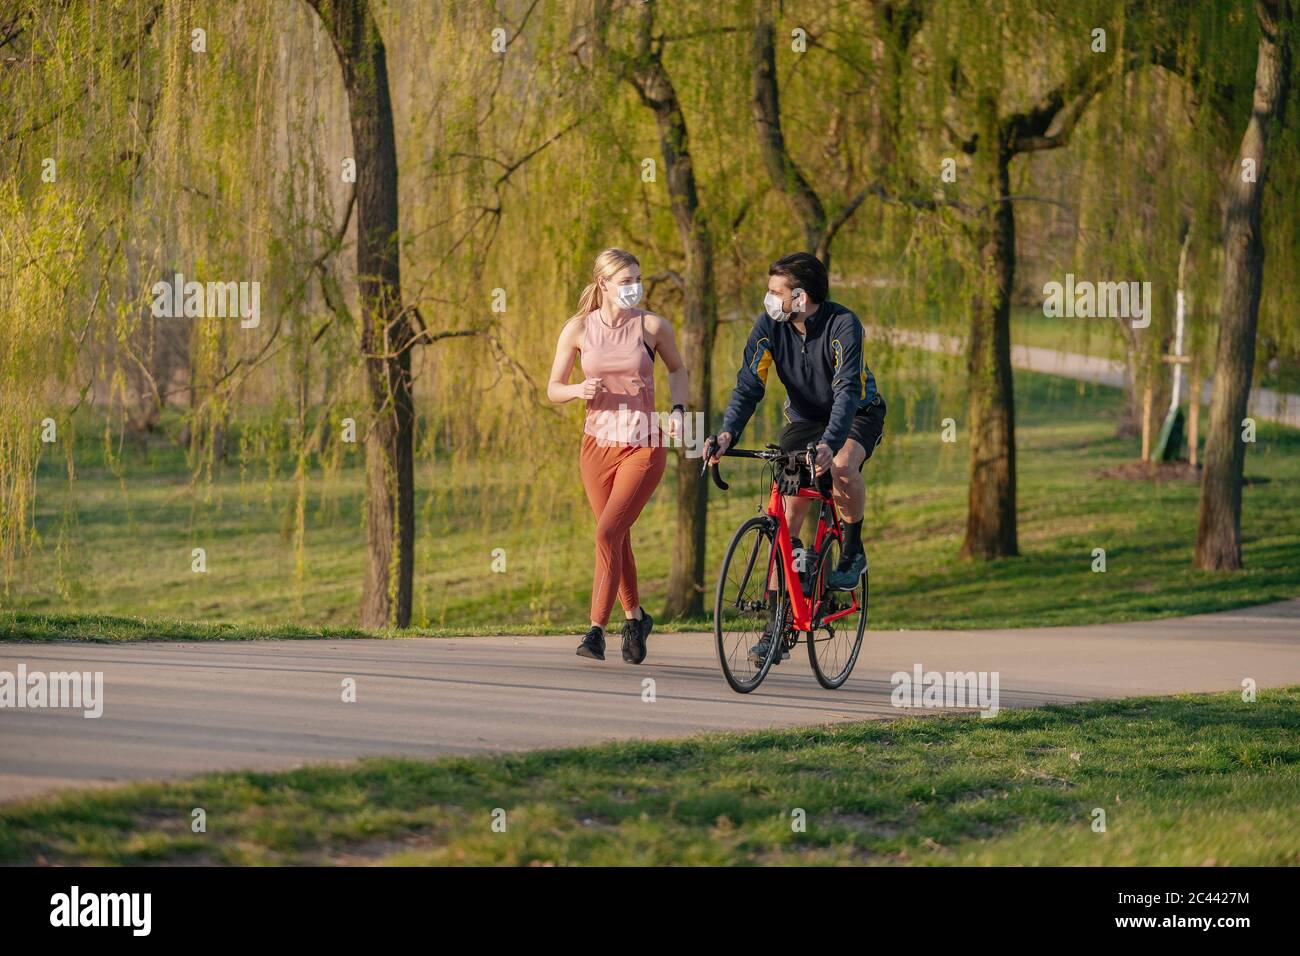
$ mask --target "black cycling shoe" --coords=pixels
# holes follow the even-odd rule
[[[843,591],[850,591],[857,587],[860,578],[867,565],[866,552],[861,552],[851,557],[842,557],[836,568],[827,576],[827,586],[830,590]]]
[[[769,618],[759,642],[749,649],[749,660],[757,667],[761,666],[768,654],[770,643],[775,622],[773,616]],[[774,664],[779,664],[781,660],[789,658],[789,648],[783,646],[781,654],[774,660]]]
[[[642,618],[625,620],[622,631],[623,638],[622,649],[622,656],[624,661],[635,664],[642,664],[646,658],[648,651],[646,641],[653,627],[653,618],[641,607]]]
[[[577,655],[601,661],[605,660],[605,641],[603,629],[592,625],[575,652]]]
[[[751,648],[749,652],[750,661],[756,666],[761,666],[768,653],[769,643],[771,639],[769,635],[764,634],[760,641]],[[783,646],[781,652],[774,661],[774,665],[779,664],[782,660],[789,659],[789,648]]]

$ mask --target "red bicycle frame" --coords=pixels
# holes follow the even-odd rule
[[[793,613],[792,630],[810,632],[813,628],[811,600],[804,595],[798,572],[794,568],[793,547],[782,496],[774,480],[766,514],[777,521],[776,542],[782,561]],[[816,536],[812,547],[814,554],[819,555],[826,536],[832,535],[840,539],[838,514],[833,497],[825,496],[811,488],[798,488],[797,497],[813,499],[820,503]],[[819,625],[828,624],[859,610],[857,587],[852,592],[852,605],[820,620]],[[769,559],[768,582],[773,580],[777,555],[775,550]],[[824,521],[824,508],[830,507],[831,523]]]

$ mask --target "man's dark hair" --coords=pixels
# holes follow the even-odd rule
[[[786,278],[793,288],[802,288],[807,294],[810,301],[820,304],[826,300],[829,293],[829,280],[825,266],[814,256],[805,252],[798,252],[783,257],[772,263],[769,270],[769,276],[780,276]]]

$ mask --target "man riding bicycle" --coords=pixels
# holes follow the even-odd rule
[[[827,577],[828,588],[845,591],[853,590],[867,564],[860,536],[866,493],[861,469],[882,438],[886,405],[863,358],[863,329],[854,312],[828,299],[829,281],[825,266],[813,255],[801,252],[783,257],[770,265],[764,315],[757,320],[745,345],[744,358],[710,461],[715,464],[737,441],[765,392],[768,375],[773,365],[788,394],[784,407],[786,422],[778,442],[783,451],[800,451],[816,443],[815,473],[824,491],[829,484],[843,519],[845,533],[839,563]],[[794,535],[801,529],[813,499],[787,496],[784,500],[787,521]],[[762,643],[754,651],[766,653]],[[796,536],[793,547],[803,547]]]

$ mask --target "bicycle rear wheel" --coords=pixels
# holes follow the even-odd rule
[[[814,626],[831,617],[836,619],[809,632],[807,642],[811,667],[819,683],[827,689],[838,689],[847,680],[857,660],[866,627],[868,602],[868,572],[865,567],[857,587],[851,592],[830,591],[826,586],[826,579],[840,559],[840,541],[828,535],[819,554],[814,590]],[[849,612],[856,600],[857,608]]]
[[[715,641],[723,674],[729,685],[738,693],[750,693],[763,681],[782,648],[787,603],[782,565],[769,518],[753,517],[740,526],[728,548],[721,569],[715,598],[714,621]],[[764,639],[765,632],[770,632],[765,655],[755,661],[751,651]],[[774,587],[769,593],[769,577]]]

